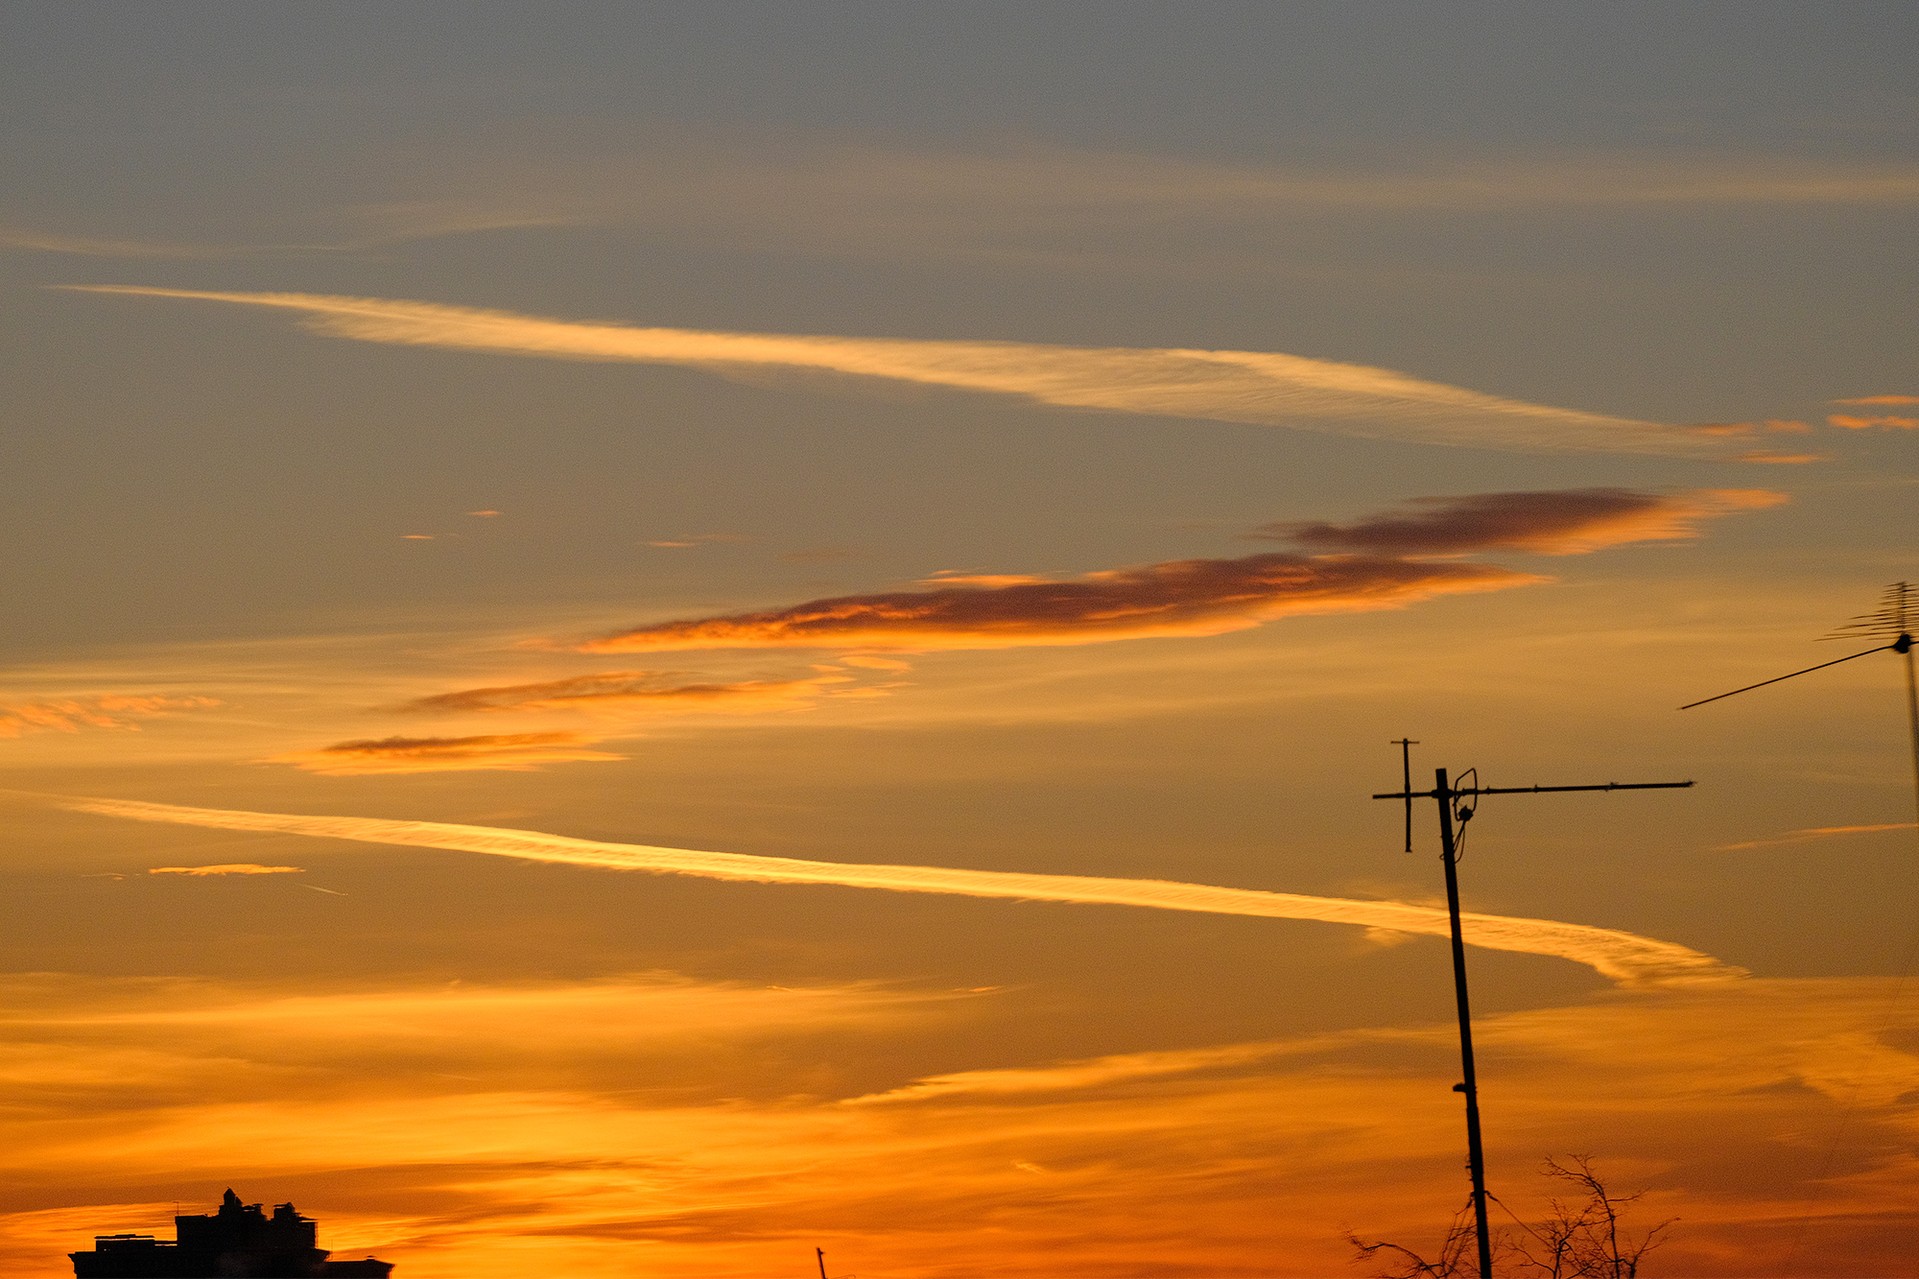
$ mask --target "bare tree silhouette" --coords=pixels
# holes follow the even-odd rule
[[[1552,1198],[1548,1217],[1532,1224],[1513,1217],[1513,1225],[1494,1230],[1494,1270],[1516,1279],[1637,1279],[1643,1259],[1661,1243],[1674,1218],[1646,1228],[1628,1227],[1624,1217],[1645,1193],[1613,1194],[1595,1171],[1588,1156],[1574,1155],[1563,1161],[1549,1157],[1541,1174],[1561,1181],[1578,1194],[1573,1199]],[[1474,1216],[1470,1198],[1455,1216],[1437,1254],[1430,1258],[1402,1244],[1347,1235],[1359,1262],[1383,1266],[1373,1272],[1377,1279],[1465,1279],[1477,1271]]]

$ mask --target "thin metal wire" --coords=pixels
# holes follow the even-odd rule
[[[1677,709],[1684,710],[1719,700],[1859,658],[1895,648],[1895,644],[1888,644],[1806,668],[1684,705]]]

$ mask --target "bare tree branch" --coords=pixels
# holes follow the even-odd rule
[[[1551,1199],[1547,1218],[1528,1223],[1494,1200],[1514,1223],[1492,1230],[1498,1271],[1511,1279],[1638,1279],[1642,1259],[1661,1244],[1674,1218],[1641,1230],[1627,1226],[1626,1217],[1645,1192],[1613,1195],[1585,1155],[1571,1155],[1564,1161],[1549,1157],[1541,1171],[1579,1193],[1575,1199]],[[1355,1249],[1357,1263],[1389,1264],[1392,1268],[1373,1271],[1376,1279],[1465,1279],[1476,1274],[1474,1224],[1470,1199],[1453,1220],[1435,1260],[1392,1241],[1365,1240],[1350,1232],[1345,1236]]]

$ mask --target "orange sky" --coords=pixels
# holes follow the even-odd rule
[[[424,4],[384,13],[213,2],[196,7],[18,5],[7,21],[0,272],[8,313],[10,453],[0,499],[15,524],[0,636],[0,784],[9,926],[0,937],[0,1268],[38,1279],[104,1231],[161,1231],[233,1190],[318,1217],[323,1247],[395,1261],[400,1278],[804,1275],[917,1276],[1308,1276],[1356,1273],[1348,1233],[1435,1250],[1467,1190],[1441,868],[1429,809],[1404,855],[1398,750],[1494,786],[1692,779],[1690,791],[1485,798],[1461,862],[1491,1189],[1514,1221],[1549,1211],[1545,1160],[1587,1156],[1644,1225],[1676,1219],[1645,1274],[1903,1274],[1919,1244],[1918,842],[1900,660],[1882,653],[1720,704],[1675,707],[1878,642],[1814,642],[1915,578],[1911,234],[1919,193],[1907,59],[1919,20],[1899,6],[1259,8],[1071,5],[558,7]]]

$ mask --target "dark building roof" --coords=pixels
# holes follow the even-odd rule
[[[331,1261],[327,1250],[318,1248],[316,1222],[298,1213],[290,1202],[275,1205],[270,1217],[259,1204],[245,1204],[228,1188],[216,1213],[176,1216],[176,1240],[159,1240],[147,1235],[119,1234],[96,1236],[94,1250],[70,1253],[76,1279],[386,1279],[393,1266],[378,1260]]]

